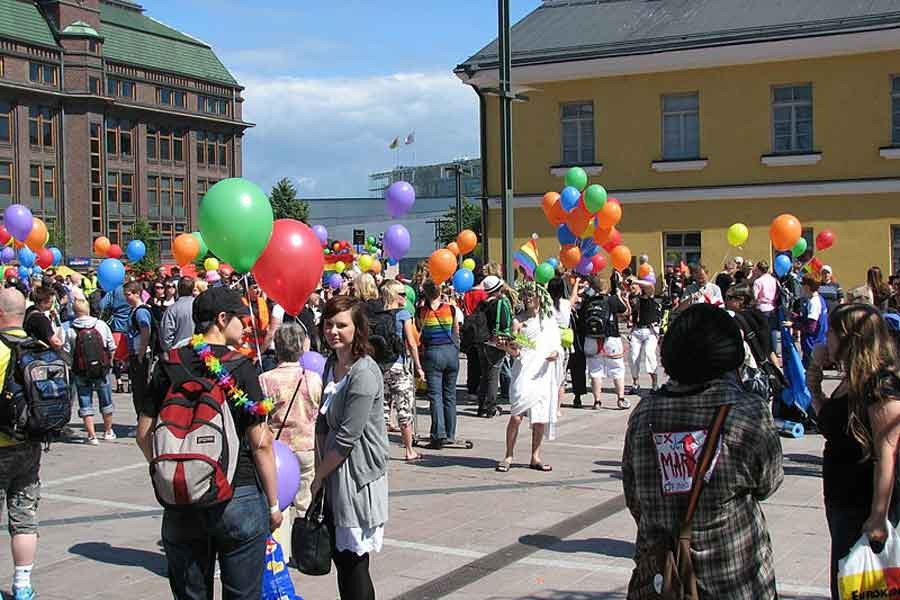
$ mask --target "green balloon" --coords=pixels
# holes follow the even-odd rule
[[[255,184],[243,178],[230,178],[221,181],[210,188],[201,201],[199,208],[200,230],[209,248],[222,260],[228,263],[239,273],[248,273],[266,247],[272,234],[274,221],[272,207],[264,192]]]
[[[368,236],[366,241],[368,245],[373,245],[376,243],[376,239],[375,236]]]
[[[545,262],[542,263],[535,269],[534,276],[535,281],[540,284],[547,284],[555,275],[555,270],[551,264]]]
[[[205,258],[208,253],[208,248],[200,232],[192,232],[191,235],[199,242],[199,247],[198,258],[201,259]]]
[[[585,206],[590,214],[595,214],[603,208],[607,200],[607,192],[603,186],[597,184],[589,185],[584,192],[584,198]]]
[[[794,246],[791,251],[794,258],[798,258],[806,252],[808,245],[807,240],[801,237],[798,241]]]
[[[566,186],[576,187],[581,192],[587,186],[588,176],[582,167],[572,167],[567,172],[565,178]]]

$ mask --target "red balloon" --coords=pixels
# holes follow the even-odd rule
[[[123,251],[121,247],[117,244],[110,244],[106,254],[107,258],[119,259],[123,255]]]
[[[833,246],[835,239],[835,234],[830,230],[825,229],[816,236],[815,244],[817,251],[823,251]]]
[[[17,269],[13,267],[7,267],[4,272],[4,278],[8,278],[17,276]]]
[[[4,226],[0,224],[0,245],[6,245],[12,237]]]
[[[607,260],[602,254],[598,253],[591,257],[592,269],[592,273],[598,273],[605,269],[607,265]]]
[[[54,259],[53,254],[48,248],[42,247],[36,253],[36,264],[43,269],[49,268],[52,264]]]
[[[623,238],[622,234],[617,229],[613,228],[611,233],[607,242],[602,245],[602,248],[609,253],[616,247],[622,244]]]
[[[261,288],[269,297],[282,306],[288,315],[297,315],[321,280],[324,268],[324,258],[319,239],[311,229],[303,223],[292,219],[279,219],[274,222],[273,232],[268,244],[253,267],[252,272]],[[303,268],[295,268],[300,264]]]

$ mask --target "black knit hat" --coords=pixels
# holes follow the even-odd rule
[[[736,370],[744,362],[745,352],[740,329],[732,316],[724,310],[708,304],[697,304],[691,306],[679,315],[668,328],[663,341],[661,356],[663,366],[669,376],[676,381],[683,384],[692,384],[703,383],[719,377],[730,371]]]

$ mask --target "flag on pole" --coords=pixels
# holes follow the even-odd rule
[[[393,150],[398,148],[400,143],[399,138],[400,137],[396,137],[391,143],[389,146],[389,149]]]
[[[537,234],[532,234],[532,236],[526,243],[522,245],[520,249],[513,257],[513,262],[515,266],[522,268],[526,276],[529,280],[533,279],[535,269],[539,263],[539,255],[537,245]]]
[[[404,145],[410,145],[414,143],[415,141],[415,131],[411,131],[406,137],[404,143]]]

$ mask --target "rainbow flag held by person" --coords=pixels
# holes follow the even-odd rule
[[[520,248],[513,256],[513,262],[516,267],[521,267],[529,280],[533,279],[535,269],[539,263],[539,258],[538,249],[536,244],[537,240],[537,234],[532,234],[532,237],[524,244]]]

